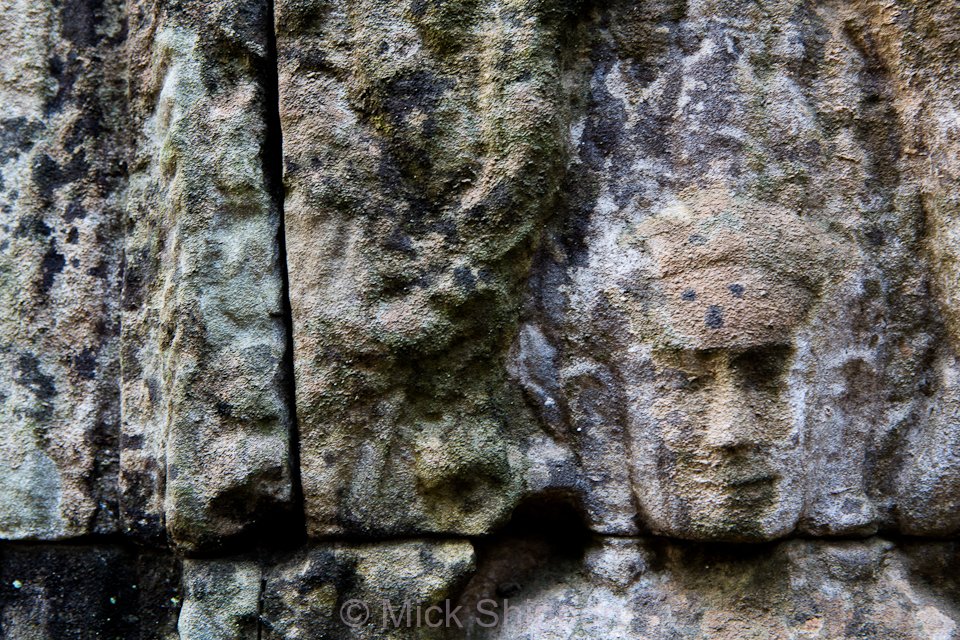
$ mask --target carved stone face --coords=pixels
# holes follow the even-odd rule
[[[768,537],[783,520],[784,502],[794,481],[798,435],[793,429],[789,408],[778,391],[789,364],[791,347],[772,344],[750,349],[689,350],[656,353],[654,357],[660,392],[650,410],[657,427],[664,495],[677,506],[665,526],[675,535],[723,539],[735,537]],[[792,528],[794,516],[787,516]]]
[[[796,522],[802,501],[799,489],[799,437],[786,391],[795,331],[813,302],[827,251],[823,232],[790,213],[760,203],[736,200],[721,192],[707,192],[662,211],[641,225],[639,235],[653,261],[651,288],[656,292],[656,303],[648,306],[637,326],[643,341],[650,341],[655,390],[645,409],[646,434],[656,440],[653,446],[637,447],[641,468],[654,470],[660,484],[655,492],[636,486],[641,505],[657,532],[701,539],[766,539],[790,531]]]

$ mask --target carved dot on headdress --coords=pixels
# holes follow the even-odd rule
[[[742,298],[745,291],[745,287],[741,284],[736,283],[728,285],[728,288],[732,295],[737,298]]]
[[[724,324],[722,307],[716,305],[712,305],[706,310],[705,321],[706,326],[712,329],[720,329]]]
[[[692,301],[696,300],[696,292],[692,289],[686,289],[681,295],[681,299],[685,301]]]

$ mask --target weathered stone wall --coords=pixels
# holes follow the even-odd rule
[[[960,6],[955,2],[780,0],[45,0],[0,0],[0,328],[0,638],[125,638],[199,640],[354,638],[685,638],[960,639],[960,297]]]
[[[279,206],[270,166],[274,160],[268,137],[269,17],[266,3],[236,1],[207,7],[196,4],[127,4],[128,15],[138,19],[128,26],[127,56],[138,64],[130,68],[128,88],[134,138],[126,202],[127,223],[122,301],[122,350],[121,507],[125,532],[162,541],[165,528],[172,543],[187,549],[217,548],[291,505],[292,494],[290,464],[291,413],[284,356],[287,339],[283,309]]]

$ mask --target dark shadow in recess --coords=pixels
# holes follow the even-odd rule
[[[285,533],[274,532],[264,542],[278,538],[281,546],[306,542],[306,531],[303,493],[300,472],[299,427],[296,405],[294,362],[294,333],[293,318],[289,292],[289,277],[287,265],[287,247],[285,227],[285,189],[283,175],[283,135],[279,109],[279,78],[274,1],[266,0],[267,18],[266,22],[267,52],[261,76],[264,88],[265,118],[267,128],[263,153],[265,177],[279,216],[277,240],[279,268],[282,280],[282,313],[286,337],[285,351],[282,368],[283,386],[285,390],[290,423],[289,445],[290,449],[291,511],[284,519]]]
[[[476,540],[477,570],[460,595],[458,602],[463,608],[465,626],[470,627],[475,621],[479,603],[484,600],[497,602],[502,611],[503,601],[518,601],[533,594],[557,572],[564,573],[575,571],[581,566],[585,551],[593,537],[586,524],[584,510],[577,496],[559,492],[552,492],[529,497],[516,508],[511,519],[504,528],[493,536]],[[485,607],[488,611],[492,605],[488,603]]]

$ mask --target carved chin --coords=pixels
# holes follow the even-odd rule
[[[784,509],[781,490],[782,479],[778,475],[768,472],[741,470],[698,475],[694,477],[684,477],[678,474],[676,487],[683,489],[684,496],[677,496],[681,507],[675,515],[672,534],[685,538],[721,541],[765,540],[774,538],[782,533],[771,528],[771,523],[780,520],[775,516]]]

